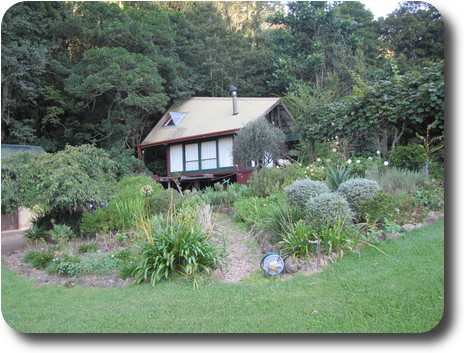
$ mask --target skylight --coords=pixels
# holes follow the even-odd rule
[[[168,112],[168,118],[167,122],[163,125],[164,127],[171,126],[177,126],[184,117],[186,114],[187,113],[175,112]]]

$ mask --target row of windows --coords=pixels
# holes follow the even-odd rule
[[[220,168],[233,167],[232,146],[233,141],[232,137],[226,137],[215,140],[207,141],[199,143],[179,144],[170,146],[170,172],[178,172],[217,169]]]

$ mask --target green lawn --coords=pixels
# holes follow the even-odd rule
[[[191,283],[181,280],[162,283],[153,288],[149,285],[144,285],[107,289],[76,287],[68,289],[62,286],[41,286],[2,267],[2,310],[5,321],[14,329],[24,332],[153,332],[187,333],[230,332],[245,333],[249,332],[366,333],[417,333],[430,331],[439,323],[443,314],[444,302],[444,225],[442,221],[431,226],[410,232],[406,236],[380,244],[380,248],[387,253],[388,257],[372,247],[364,248],[360,254],[351,254],[344,259],[324,269],[324,273],[311,276],[298,275],[291,279],[284,281],[274,278],[252,284],[227,284],[212,282],[205,283],[195,292]]]

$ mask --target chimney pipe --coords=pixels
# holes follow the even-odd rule
[[[229,88],[229,92],[230,91],[232,95],[233,109],[233,115],[237,115],[238,114],[237,99],[237,87],[233,85],[232,84]]]

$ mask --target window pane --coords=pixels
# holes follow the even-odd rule
[[[195,161],[191,162],[186,162],[186,171],[190,171],[197,170],[199,169],[199,165],[198,161]]]

